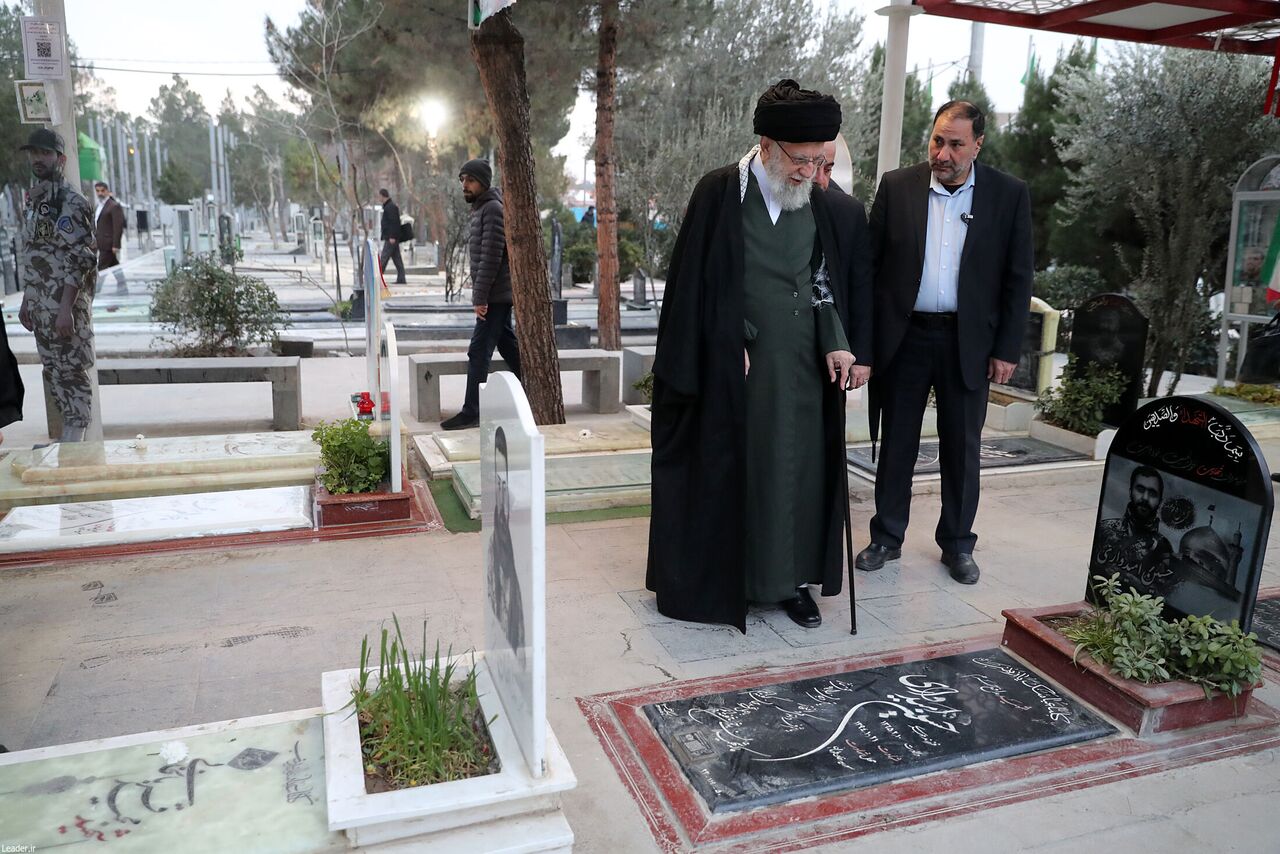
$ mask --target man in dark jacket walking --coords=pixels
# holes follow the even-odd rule
[[[384,273],[389,260],[393,261],[397,271],[396,284],[406,284],[405,273],[399,243],[401,228],[400,210],[391,198],[389,191],[384,188],[379,191],[382,205],[381,226],[381,237],[383,244],[380,260],[380,270]]]
[[[501,190],[491,187],[492,169],[487,159],[473,159],[464,164],[459,174],[464,200],[471,205],[469,247],[473,305],[477,318],[468,353],[469,362],[466,394],[462,411],[440,424],[447,431],[479,426],[479,386],[486,380],[495,347],[517,378],[521,376],[518,346],[513,325],[513,297],[508,255],[506,249],[503,204]]]
[[[95,191],[99,204],[95,211],[95,242],[98,253],[99,279],[96,287],[100,291],[105,278],[104,271],[113,270],[118,294],[128,294],[127,283],[121,264],[120,254],[124,236],[126,216],[122,207],[114,197],[106,183],[98,180],[95,184]]]

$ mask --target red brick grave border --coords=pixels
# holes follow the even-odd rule
[[[1123,729],[1116,735],[1074,745],[975,764],[874,785],[737,812],[712,813],[686,777],[642,710],[645,705],[683,700],[707,694],[756,689],[782,683],[949,656],[1001,649],[998,636],[912,647],[882,653],[842,658],[805,665],[756,669],[725,675],[580,697],[577,702],[624,785],[634,799],[662,852],[691,852],[711,849],[741,852],[795,850],[857,838],[877,831],[907,826],[1057,794],[1280,746],[1280,712],[1254,698],[1245,717],[1142,739]]]

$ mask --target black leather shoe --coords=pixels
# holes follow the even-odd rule
[[[446,420],[441,423],[441,428],[446,431],[450,431],[471,428],[479,426],[479,416],[461,412],[456,415]]]
[[[797,596],[779,603],[794,622],[805,628],[814,628],[820,626],[822,622],[820,612],[807,587],[797,589]]]
[[[861,551],[855,559],[855,566],[858,570],[870,572],[882,569],[887,561],[898,560],[901,556],[901,550],[874,543],[871,543],[868,547]]]
[[[943,554],[942,561],[949,568],[952,579],[963,584],[976,584],[980,575],[980,570],[971,553]]]

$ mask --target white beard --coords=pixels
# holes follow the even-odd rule
[[[764,164],[767,181],[772,198],[780,205],[782,211],[792,211],[800,209],[809,203],[813,182],[812,177],[799,184],[792,183],[785,172],[778,173],[774,164],[779,163],[780,158]]]

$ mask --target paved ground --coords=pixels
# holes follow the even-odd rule
[[[427,622],[428,635],[462,650],[482,642],[480,535],[440,533],[375,540],[272,547],[46,566],[4,573],[0,614],[0,740],[14,749],[318,705],[320,671],[355,665],[361,640],[395,612],[403,623]],[[1002,607],[1071,601],[1081,595],[1097,483],[1042,484],[1033,488],[987,489],[978,523],[983,581],[972,589],[950,583],[930,541],[937,500],[927,495],[914,502],[915,521],[901,565],[858,578],[861,633],[848,636],[846,602],[823,599],[824,626],[806,633],[775,611],[755,612],[746,637],[728,629],[680,624],[654,617],[643,582],[647,518],[558,526],[548,530],[549,715],[581,782],[565,806],[582,851],[654,851],[648,829],[573,701],[576,696],[769,665],[805,662],[947,639],[998,634]],[[863,843],[890,852],[945,848],[950,851],[1209,850],[1272,851],[1280,847],[1271,812],[1280,793],[1280,751],[1274,750],[983,812],[973,816],[877,834]],[[1262,584],[1280,583],[1274,549]],[[853,519],[864,531],[871,507],[858,503]],[[99,593],[116,594],[109,604],[92,604]],[[1268,688],[1267,700],[1278,703],[1280,692]]]
[[[361,639],[395,612],[406,625],[426,621],[429,635],[460,650],[482,643],[480,535],[437,533],[381,539],[148,556],[4,571],[0,585],[0,742],[17,749],[319,705],[319,673],[356,664]],[[549,716],[580,780],[565,802],[581,852],[649,852],[655,849],[645,823],[579,711],[574,697],[768,665],[805,662],[949,639],[998,635],[1001,608],[1071,601],[1082,593],[1101,470],[1092,477],[989,480],[978,520],[983,581],[973,588],[954,585],[937,562],[931,535],[938,508],[936,495],[918,496],[903,561],[875,575],[859,575],[859,636],[848,636],[847,599],[822,600],[825,625],[814,632],[798,629],[777,611],[754,611],[746,637],[724,628],[679,624],[657,617],[643,585],[648,519],[560,525],[548,529]],[[1280,750],[1271,750],[909,828],[885,831],[854,844],[884,851],[1278,851],[1280,839],[1273,814],[1280,792]],[[108,437],[269,429],[269,394],[265,386],[109,388],[103,398]],[[328,358],[304,361],[304,417],[309,421],[342,414],[345,394],[364,374],[361,360]],[[27,420],[4,430],[8,448],[44,439],[39,393],[28,395]],[[854,523],[862,541],[872,509],[865,496],[854,499]],[[565,375],[572,420],[600,419],[580,413],[576,375]],[[445,379],[445,410],[461,401],[462,378]],[[1280,559],[1273,549],[1262,585],[1280,585]],[[1262,443],[1272,462],[1280,462],[1280,441]],[[30,387],[38,390],[38,367],[22,369]],[[1280,690],[1268,687],[1262,699],[1280,705]],[[111,602],[93,604],[102,593],[115,594]]]

